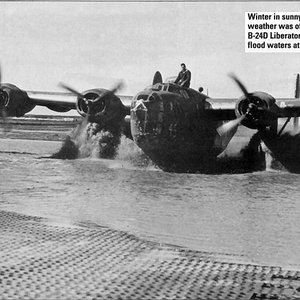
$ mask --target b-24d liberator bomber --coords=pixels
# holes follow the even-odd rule
[[[163,83],[161,73],[156,72],[152,85],[132,97],[131,104],[128,103],[128,97],[116,96],[116,92],[121,87],[121,83],[111,90],[101,88],[91,89],[81,93],[65,84],[61,84],[62,88],[66,89],[68,93],[55,93],[27,92],[11,84],[1,83],[0,88],[0,109],[2,117],[19,117],[31,111],[36,105],[45,106],[54,111],[63,112],[76,109],[81,116],[88,119],[88,121],[98,123],[103,129],[115,134],[122,133],[134,141],[155,164],[164,171],[175,172],[206,172],[216,160],[217,156],[225,150],[228,144],[235,134],[239,125],[242,125],[262,133],[271,133],[268,135],[262,134],[262,140],[267,135],[267,144],[270,145],[270,135],[276,139],[282,132],[283,128],[278,128],[278,118],[287,118],[284,126],[293,118],[300,117],[299,80],[299,74],[297,77],[295,98],[277,99],[265,92],[248,92],[246,88],[236,76],[230,75],[241,90],[243,94],[239,99],[226,99],[226,104],[230,102],[231,107],[222,108],[222,99],[212,99],[203,93],[190,88],[185,88],[170,82]]]

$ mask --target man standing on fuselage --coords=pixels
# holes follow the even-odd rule
[[[189,88],[190,84],[191,77],[191,73],[187,68],[186,70],[186,66],[183,62],[181,65],[182,70],[179,72],[178,76],[174,82],[174,83],[179,85],[183,87]]]

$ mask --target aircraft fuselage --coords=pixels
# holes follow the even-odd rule
[[[223,137],[219,136],[216,130],[223,122],[212,118],[207,112],[211,105],[207,100],[208,96],[189,88],[184,88],[171,83],[158,83],[139,93],[133,98],[131,106],[131,133],[134,141],[152,160],[159,167],[164,171],[179,172],[205,172],[216,158],[226,147],[235,132],[231,132]]]

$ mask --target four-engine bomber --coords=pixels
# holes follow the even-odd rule
[[[97,123],[104,130],[109,131],[114,135],[124,134],[131,139],[152,159],[155,164],[165,171],[180,172],[206,172],[215,162],[217,157],[226,147],[235,134],[240,124],[252,129],[264,132],[268,131],[277,137],[278,131],[278,118],[287,118],[287,123],[291,118],[300,116],[299,85],[299,74],[297,78],[295,99],[281,99],[277,101],[270,95],[264,92],[257,92],[249,93],[239,79],[232,75],[233,79],[244,94],[237,101],[233,99],[213,99],[202,93],[190,88],[185,88],[172,83],[163,83],[161,75],[158,71],[154,77],[152,86],[136,94],[128,104],[129,96],[118,96],[114,93],[121,88],[121,83],[111,90],[101,89],[102,88],[88,90],[82,93],[64,84],[60,84],[69,93],[26,92],[11,84],[0,84],[0,110],[3,118],[10,116],[17,117],[22,116],[30,111],[38,104],[60,112],[77,109],[78,113],[91,122]],[[225,100],[227,107],[223,106]]]

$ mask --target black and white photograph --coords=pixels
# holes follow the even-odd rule
[[[69,299],[168,300],[217,300],[300,299],[300,5],[298,1],[207,2],[155,1],[110,2],[100,1],[2,1],[0,8],[0,300],[65,300]]]

